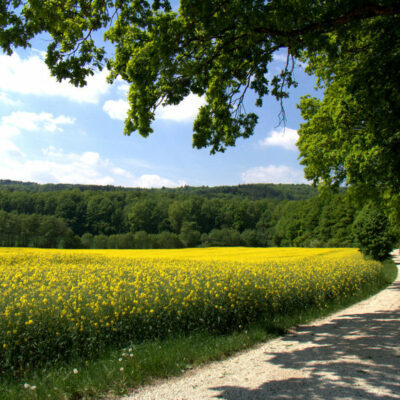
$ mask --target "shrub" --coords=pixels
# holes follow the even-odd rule
[[[373,203],[367,203],[357,216],[353,224],[353,233],[357,244],[363,254],[377,260],[381,261],[387,258],[395,243],[395,239],[391,231],[388,219],[384,212]]]

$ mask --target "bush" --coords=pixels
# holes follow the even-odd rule
[[[250,229],[245,229],[241,234],[241,239],[244,245],[247,246],[255,247],[259,245],[258,241],[257,232],[256,230]]]
[[[184,221],[179,235],[179,238],[182,243],[185,247],[193,247],[198,246],[201,242],[201,234],[196,228],[196,224],[193,222]]]
[[[393,249],[395,242],[395,238],[391,231],[388,219],[384,212],[373,203],[368,203],[358,214],[353,224],[353,233],[357,244],[363,254],[377,260],[381,261],[389,257],[389,253]]]
[[[141,249],[152,248],[152,239],[148,233],[144,231],[136,231],[134,235],[134,245],[136,249]]]
[[[242,245],[242,240],[239,232],[232,229],[224,228],[222,229],[214,229],[208,234],[207,241],[207,245],[212,246],[238,246]]]
[[[64,236],[60,241],[59,244],[59,248],[70,249],[77,249],[82,248],[82,245],[80,237],[76,235],[74,235],[73,231],[69,228],[68,228]]]
[[[108,238],[103,234],[98,235],[94,236],[93,241],[93,247],[96,249],[105,249],[107,248],[107,244]]]
[[[87,232],[83,234],[81,238],[82,247],[86,249],[89,249],[93,247],[93,235],[90,233]]]
[[[166,231],[165,231],[153,236],[155,236],[156,248],[168,249],[169,248],[179,248],[183,247],[183,245],[179,238],[177,234]]]

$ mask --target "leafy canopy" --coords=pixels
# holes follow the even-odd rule
[[[382,210],[372,203],[367,203],[358,215],[353,224],[353,232],[357,244],[363,254],[377,260],[382,261],[391,256],[390,253],[395,244],[395,237],[391,230],[389,222],[386,216]]]
[[[400,1],[388,0],[181,0],[178,12],[173,11],[168,0],[36,0],[0,0],[0,46],[10,54],[15,46],[29,46],[31,39],[44,31],[52,36],[47,51],[46,63],[57,79],[68,79],[77,86],[84,85],[88,76],[106,64],[110,71],[110,82],[119,77],[130,84],[128,99],[130,107],[125,122],[125,135],[137,131],[145,137],[151,133],[156,108],[162,104],[177,104],[190,93],[205,96],[206,104],[201,107],[194,123],[193,147],[211,147],[211,152],[224,151],[227,146],[233,146],[238,138],[252,136],[257,120],[256,113],[246,113],[243,102],[247,91],[257,94],[256,105],[262,108],[264,96],[270,94],[280,101],[288,96],[288,89],[296,83],[293,76],[295,59],[307,60],[310,73],[315,73],[325,90],[323,101],[309,97],[303,99],[300,106],[305,122],[300,130],[299,146],[307,177],[321,183],[338,185],[346,179],[348,184],[360,183],[399,192],[399,97]],[[280,73],[268,80],[267,73],[274,54],[281,49],[287,50],[287,63]],[[104,30],[104,38],[115,46],[115,54],[106,61],[104,48],[93,40],[93,33]]]
[[[399,123],[400,99],[400,26],[398,19],[380,19],[363,22],[358,30],[349,30],[345,37],[334,34],[330,35],[331,50],[306,52],[308,60],[308,71],[315,74],[324,90],[324,96],[322,100],[307,96],[302,99],[299,106],[306,123],[302,124],[299,131],[300,139],[298,143],[307,178],[319,183],[337,186],[344,181],[351,185],[357,184],[361,187],[392,195],[400,192],[400,127]]]

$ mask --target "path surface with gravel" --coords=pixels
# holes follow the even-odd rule
[[[330,316],[316,321],[309,325],[297,327],[294,332],[263,344],[256,348],[232,357],[226,360],[212,363],[188,372],[180,377],[161,381],[140,388],[120,400],[168,400],[223,399],[233,400],[250,399],[298,400],[319,399],[337,400],[350,399],[377,399],[381,400],[400,399],[400,275],[397,280],[383,291],[368,299]],[[400,257],[397,252],[394,256],[396,264],[400,268]]]

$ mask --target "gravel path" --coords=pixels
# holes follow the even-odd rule
[[[223,361],[212,363],[186,373],[180,377],[162,381],[152,385],[140,388],[120,400],[164,400],[225,399],[230,400],[253,399],[303,400],[308,399],[328,399],[332,400],[353,399],[400,399],[400,275],[393,284],[377,295],[333,315],[316,321],[310,325],[297,327],[294,332],[263,344],[258,347]],[[397,251],[394,257],[398,267],[400,267],[400,257]]]

